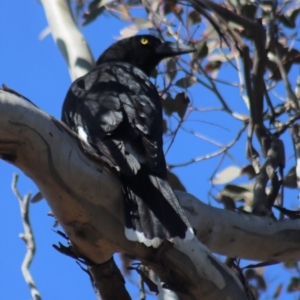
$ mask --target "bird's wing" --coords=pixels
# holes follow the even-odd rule
[[[119,138],[125,128],[123,128],[124,115],[120,100],[120,85],[110,71],[111,68],[103,68],[99,66],[84,76],[76,80],[71,86],[64,102],[62,113],[62,120],[73,130],[77,132],[79,136],[101,156],[103,160],[120,171],[128,175],[134,174],[139,168],[139,163],[132,155],[125,153],[125,141]]]
[[[163,134],[162,108],[161,99],[157,91],[156,87],[152,84],[147,75],[137,68],[128,65],[123,70],[125,74],[121,74],[120,78],[128,77],[126,79],[127,85],[130,90],[130,96],[126,98],[125,96],[122,102],[126,115],[131,126],[134,131],[137,132],[141,140],[139,141],[143,148],[146,158],[148,167],[156,174],[166,178],[166,165],[163,150],[163,142],[162,138]]]
[[[63,107],[62,119],[70,128],[78,133],[88,144],[97,149],[104,159],[123,173],[127,175],[135,175],[140,168],[140,162],[146,163],[154,172],[165,174],[165,163],[162,148],[162,116],[160,98],[156,89],[145,74],[137,68],[125,63],[102,64],[86,75],[76,80],[72,85],[66,97]]]

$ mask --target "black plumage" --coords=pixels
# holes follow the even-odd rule
[[[162,110],[161,99],[155,87],[151,82],[148,77],[157,64],[164,58],[194,51],[194,47],[168,42],[163,43],[158,39],[149,35],[141,35],[119,41],[107,49],[98,59],[95,67],[86,75],[74,81],[67,94],[62,111],[62,120],[102,157],[104,161],[117,170],[120,176],[124,198],[126,235],[128,239],[141,242],[148,246],[158,247],[164,239],[171,240],[176,237],[183,238],[189,238],[193,236],[192,229],[167,180],[166,165],[163,151],[162,128]]]

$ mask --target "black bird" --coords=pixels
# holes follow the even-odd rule
[[[195,51],[193,47],[177,43],[163,42],[151,35],[139,35],[116,42],[108,48],[98,59],[94,68],[86,75],[74,81],[69,90],[63,105],[62,114],[62,120],[101,156],[103,160],[118,171],[124,197],[125,223],[125,233],[128,240],[138,241],[148,246],[158,247],[164,239],[172,240],[174,238],[189,239],[193,237],[193,231],[167,180],[166,165],[163,149],[162,112],[161,99],[156,88],[149,79],[149,75],[162,59]]]

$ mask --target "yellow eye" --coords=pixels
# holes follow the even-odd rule
[[[148,44],[149,40],[145,38],[143,38],[140,40],[141,44],[145,45]]]

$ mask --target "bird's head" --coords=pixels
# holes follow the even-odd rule
[[[124,39],[117,42],[108,48],[99,58],[95,64],[98,65],[105,63],[110,62],[120,61],[129,63],[137,67],[142,70],[148,75],[149,75],[162,59],[187,53],[193,52],[197,49],[191,46],[177,43],[167,42],[162,42],[157,38],[153,36],[149,35],[139,35]]]

